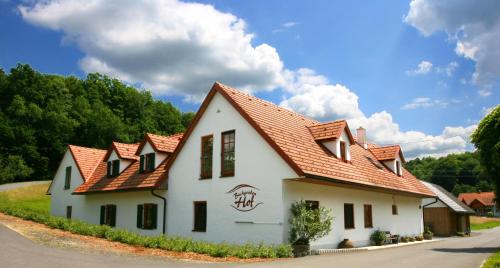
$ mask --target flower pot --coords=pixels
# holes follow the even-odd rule
[[[352,248],[354,248],[353,242],[348,239],[345,239],[339,243],[338,246],[339,249]]]
[[[433,238],[433,234],[429,233],[424,233],[423,235],[424,239],[428,240],[432,240]]]
[[[292,245],[293,253],[295,257],[301,257],[309,255],[310,251],[310,245]]]
[[[375,245],[378,246],[382,246],[384,241],[375,241]]]

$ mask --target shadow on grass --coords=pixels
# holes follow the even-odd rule
[[[431,249],[434,251],[450,253],[493,253],[497,252],[500,248],[496,247],[475,247],[473,248],[437,248]]]

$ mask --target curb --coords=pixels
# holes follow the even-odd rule
[[[317,249],[311,250],[311,255],[337,254],[348,253],[357,252],[368,251],[379,250],[396,248],[401,247],[411,246],[429,243],[438,242],[442,240],[443,239],[435,239],[431,240],[428,240],[413,242],[394,244],[387,245],[381,246],[372,246],[355,248],[345,249]]]

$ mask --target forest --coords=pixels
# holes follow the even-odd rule
[[[405,168],[418,178],[427,181],[437,184],[456,195],[463,192],[491,191],[494,190],[494,181],[487,174],[483,167],[481,166],[479,156],[477,152],[464,152],[466,153],[452,154],[438,158],[431,157],[417,158],[409,161],[405,164]]]
[[[169,102],[154,99],[148,90],[138,90],[119,81],[97,73],[90,74],[84,79],[73,76],[43,74],[24,64],[19,64],[7,73],[0,68],[0,183],[28,180],[47,180],[52,178],[69,143],[70,144],[107,149],[113,141],[132,143],[141,140],[146,132],[166,135],[184,131],[186,127],[194,116],[193,112],[183,113]]]

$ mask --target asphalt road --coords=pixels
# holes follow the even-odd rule
[[[436,242],[411,246],[402,247],[371,251],[315,256],[279,261],[250,264],[218,264],[196,263],[166,259],[126,256],[109,255],[92,252],[82,252],[74,249],[52,248],[34,242],[0,224],[0,267],[51,267],[90,267],[94,268],[105,267],[146,267],[150,268],[163,267],[186,267],[201,266],[224,267],[354,267],[382,267],[387,268],[396,267],[400,268],[421,267],[429,268],[434,267],[445,267],[464,268],[479,267],[483,260],[500,247],[500,228],[483,231],[468,238],[452,238]]]

